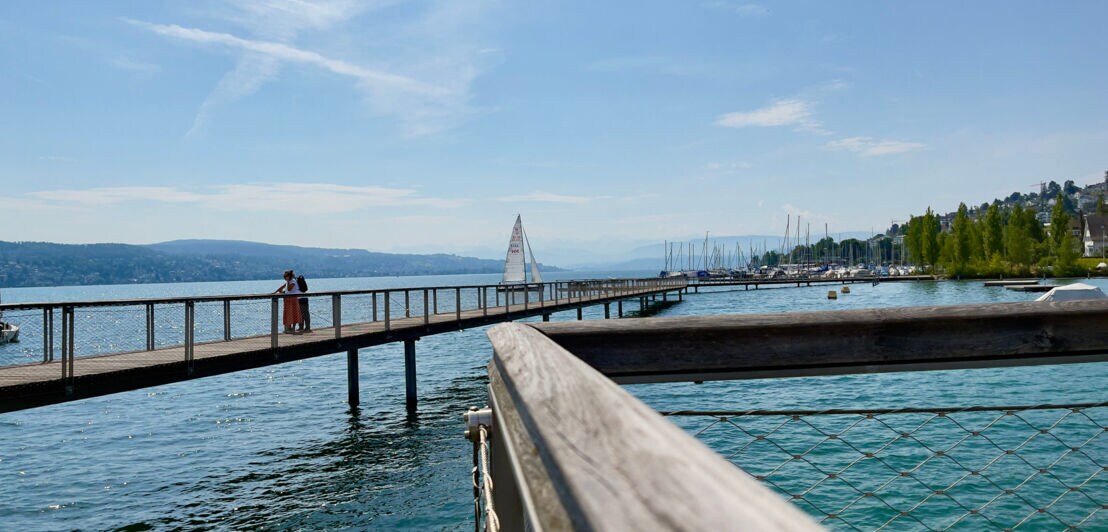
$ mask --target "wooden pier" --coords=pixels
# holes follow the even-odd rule
[[[680,530],[817,530],[821,527],[810,517],[615,384],[763,378],[1094,362],[1108,361],[1108,299],[1052,303],[1017,303],[751,315],[727,315],[630,320],[497,325],[488,332],[495,353],[489,365],[489,408],[467,417],[467,435],[481,434],[480,450],[488,455],[479,474],[492,478],[480,495],[505,530],[641,530],[661,528]],[[1103,507],[1093,488],[1086,493],[1090,517]],[[1053,494],[1031,508],[1031,515],[1038,515],[1057,501]],[[891,480],[924,472],[892,470]],[[829,469],[816,483],[835,478],[838,469]],[[838,513],[829,513],[823,520],[840,525]],[[923,523],[906,518],[900,525],[917,528]],[[942,456],[944,449],[926,449],[932,458]],[[998,486],[997,498],[1016,496]],[[1087,447],[1072,450],[1095,453],[1090,439]],[[1015,453],[1007,447],[997,449],[1001,456]],[[828,440],[841,437],[834,432],[821,435]],[[802,461],[803,455],[789,455],[784,459]],[[1060,487],[1062,495],[1079,488]],[[1032,434],[1050,432],[1035,426]],[[980,511],[974,504],[966,515]]]
[[[845,284],[866,283],[871,284],[888,282],[933,281],[937,278],[931,275],[913,275],[911,276],[873,276],[834,278],[814,277],[790,277],[768,278],[742,277],[722,277],[688,278],[688,285],[697,293],[701,287],[735,287],[742,286],[744,290],[755,289],[764,286],[793,286],[797,287],[827,285],[833,284],[840,285]]]
[[[623,302],[637,300],[644,309],[650,298],[683,291],[687,283],[679,279],[620,279],[614,280],[543,283],[539,290],[497,295],[495,286],[429,287],[368,291],[319,292],[309,294],[315,304],[328,303],[332,323],[305,334],[279,333],[279,304],[286,296],[229,296],[180,299],[135,300],[3,305],[3,311],[22,310],[41,311],[43,362],[0,367],[0,413],[148,387],[343,352],[347,352],[349,397],[351,405],[358,404],[358,349],[395,342],[404,342],[408,408],[416,408],[416,369],[415,342],[421,337],[536,316],[547,318],[554,312],[576,311],[579,320],[585,306],[604,305],[606,318],[611,314],[610,305],[616,304],[618,317],[623,317]],[[146,350],[75,357],[75,313],[113,307],[146,308]],[[169,306],[184,309],[179,318],[185,330],[183,344],[154,348],[154,309]],[[253,334],[235,338],[231,333],[231,302],[251,302],[270,326],[267,334]],[[196,339],[196,306],[205,304],[223,308],[222,338]],[[372,298],[372,319],[353,323],[342,320],[343,303],[357,296]],[[450,309],[439,309],[440,294],[449,294],[453,301]],[[469,305],[463,305],[463,291],[476,295]],[[399,309],[390,302],[403,296],[404,305]],[[23,343],[35,342],[29,335],[24,335]],[[60,327],[55,327],[55,316],[60,316]],[[423,306],[413,305],[412,294]],[[60,347],[60,357],[55,359],[54,352]]]

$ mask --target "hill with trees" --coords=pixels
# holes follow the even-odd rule
[[[503,260],[483,259],[446,254],[393,254],[354,249],[335,249],[272,245],[246,241],[182,240],[149,245],[103,244],[74,245],[39,242],[0,242],[0,286],[8,287],[248,280],[278,278],[283,270],[292,269],[317,278],[489,273],[503,272]],[[541,266],[545,270],[557,270],[552,267]]]
[[[1108,171],[1103,182],[1079,189],[1071,180],[1060,185],[1052,181],[1042,187],[1040,193],[1024,194],[1017,193],[970,209],[962,202],[956,212],[938,216],[930,207],[922,216],[913,216],[900,230],[910,260],[933,271],[959,277],[972,276],[1027,275],[1047,272],[1055,276],[1084,275],[1085,269],[1077,264],[1081,254],[1082,221],[1085,213],[1106,214],[1105,195],[1108,191]]]

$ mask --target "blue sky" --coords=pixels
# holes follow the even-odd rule
[[[220,238],[405,252],[447,251],[493,257],[502,254],[515,214],[520,212],[541,261],[543,249],[607,249],[699,235],[783,234],[786,215],[801,215],[814,233],[880,229],[931,206],[944,211],[1025,190],[1041,180],[1096,182],[1108,167],[1108,41],[1102,33],[1108,10],[1105,2],[735,2],[726,0],[606,2],[345,2],[207,0],[194,2],[0,2],[0,173],[3,240],[148,243],[181,238]]]

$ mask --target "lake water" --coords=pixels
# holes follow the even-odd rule
[[[352,411],[346,404],[345,354],[340,354],[215,377],[0,415],[0,530],[276,529],[358,529],[471,530],[470,445],[462,436],[461,415],[469,405],[485,405],[486,366],[491,350],[482,328],[427,337],[418,342],[419,415],[409,419],[405,412],[402,344],[365,348],[361,353],[361,408]],[[632,386],[628,389],[658,409],[797,409],[1038,404],[1105,401],[1108,363],[1002,369]],[[666,316],[1025,301],[1037,296],[967,282],[852,284],[852,293],[835,301],[826,300],[827,287],[724,290],[687,295],[684,302],[661,312]],[[4,303],[254,293],[272,291],[280,280],[254,282],[4,289]],[[496,282],[495,274],[427,277],[311,280],[314,291]],[[717,449],[728,449],[728,434],[707,433],[701,438]],[[1103,496],[1105,486],[1101,475],[1085,487]],[[602,306],[585,310],[586,319],[602,319]],[[1104,527],[1103,511],[1084,526]],[[0,347],[1,356],[22,348],[15,344]],[[581,278],[581,273],[559,273],[550,278]],[[575,319],[574,312],[563,312],[552,319]],[[694,421],[678,420],[690,430],[699,430]],[[1094,279],[1090,282],[1108,291],[1108,282]],[[1102,437],[1094,450],[1106,456]],[[892,528],[913,528],[908,521]]]

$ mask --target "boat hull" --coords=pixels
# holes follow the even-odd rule
[[[0,329],[0,344],[18,341],[19,331],[19,327],[11,324],[4,324]]]
[[[495,288],[497,292],[543,292],[543,285],[529,285],[520,284],[518,285],[499,285]]]

